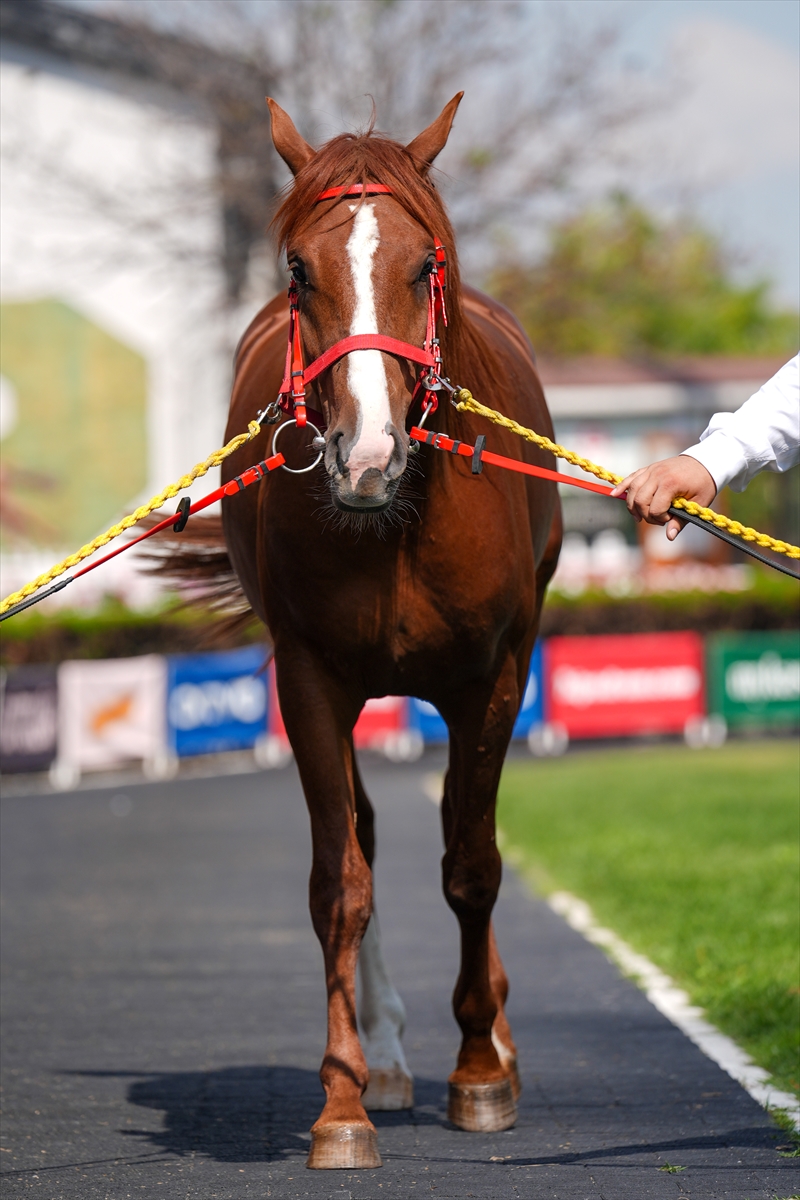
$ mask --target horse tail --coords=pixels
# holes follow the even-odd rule
[[[214,618],[214,641],[228,638],[247,629],[256,619],[230,560],[220,516],[193,517],[178,537],[155,545],[146,553],[139,556],[148,563],[142,570],[158,577],[179,595],[181,601],[180,608],[205,611],[208,616]]]

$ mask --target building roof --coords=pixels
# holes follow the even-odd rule
[[[538,359],[538,367],[551,412],[555,420],[598,420],[666,417],[683,415],[704,418],[718,411],[734,411],[785,363],[785,357],[732,357],[711,356],[647,362],[597,358],[562,360]]]
[[[658,383],[672,383],[693,386],[757,380],[764,381],[772,376],[787,360],[782,356],[741,357],[723,356],[696,356],[657,361],[639,361],[594,357],[557,360],[537,357],[540,376],[545,386],[589,386]]]

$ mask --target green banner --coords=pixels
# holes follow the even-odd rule
[[[772,727],[790,727],[800,725],[800,632],[780,632],[718,635],[707,639],[709,712],[721,715],[732,726],[748,724]]]

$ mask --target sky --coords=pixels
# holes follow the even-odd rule
[[[723,240],[742,280],[766,278],[773,282],[773,297],[778,303],[800,307],[800,4],[795,0],[526,0],[532,8],[568,6],[580,21],[620,20],[623,30],[620,53],[626,67],[655,86],[668,84],[669,101],[638,123],[627,137],[638,165],[632,173],[633,191],[655,205],[675,206],[677,197]],[[125,5],[118,0],[62,0],[98,12],[123,12]],[[261,19],[268,20],[272,0],[245,0]],[[151,10],[161,24],[183,6],[165,7],[162,0]]]
[[[644,71],[660,72],[672,66],[684,81],[677,104],[650,124],[650,134],[662,140],[705,223],[724,238],[745,277],[768,276],[774,280],[776,300],[797,306],[800,302],[800,4],[791,0],[592,0],[593,11],[621,12],[625,25],[624,50]]]

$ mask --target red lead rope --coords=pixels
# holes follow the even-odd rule
[[[409,435],[411,439],[459,456],[472,458],[472,474],[481,474],[483,463],[495,465],[509,470],[566,484],[604,495],[610,495],[612,489],[604,485],[577,478],[493,453],[485,449],[486,437],[480,434],[473,446],[445,435],[413,426]],[[668,515],[694,525],[715,536],[760,562],[796,579],[800,577],[789,565],[761,553],[742,539],[727,531],[714,526],[698,515],[670,506]]]
[[[413,426],[408,436],[414,440],[454,454],[472,459],[472,470],[474,474],[480,474],[483,463],[499,466],[516,472],[564,483],[605,495],[610,495],[612,489],[604,485],[580,479],[518,460],[505,457],[484,449],[486,438],[482,435],[477,438],[475,446],[448,437],[444,434],[426,430]]]
[[[293,280],[288,289],[290,316],[285,370],[278,397],[278,405],[286,412],[292,411],[298,426],[305,426],[307,419],[305,389],[321,373],[344,356],[355,351],[378,350],[411,360],[423,368],[414,391],[414,397],[428,376],[432,384],[438,378],[441,368],[441,356],[436,331],[439,320],[447,327],[445,298],[446,282],[446,253],[443,245],[435,238],[435,270],[431,272],[426,337],[423,348],[383,334],[352,335],[337,342],[306,367],[303,358],[297,285]],[[392,193],[390,187],[378,183],[328,188],[317,197],[318,202],[345,196],[357,196]],[[431,412],[437,407],[435,391],[429,391]]]
[[[201,499],[191,504],[188,496],[184,496],[180,502],[177,512],[168,516],[138,536],[131,539],[110,552],[62,579],[57,583],[27,598],[0,615],[0,622],[11,617],[66,587],[70,583],[127,550],[158,533],[172,527],[175,532],[181,532],[185,526],[189,517],[203,510],[224,497],[234,495],[261,479],[284,464],[284,456],[280,452],[252,466],[227,483],[219,487]]]

